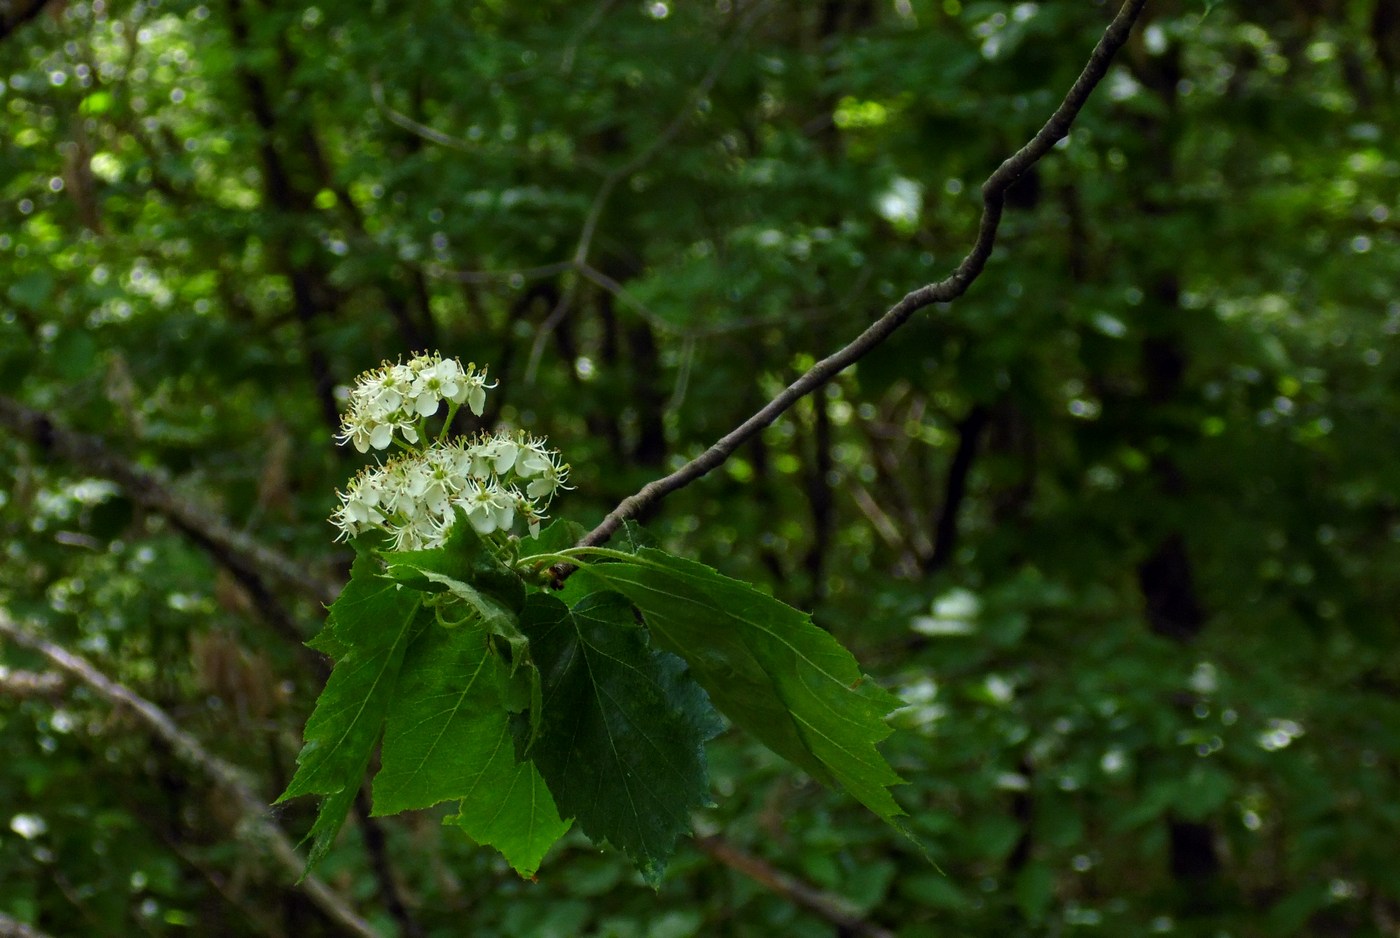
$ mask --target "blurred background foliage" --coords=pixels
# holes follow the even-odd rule
[[[656,895],[615,854],[567,837],[531,884],[425,814],[350,824],[323,872],[384,934],[677,938],[688,935],[1395,935],[1400,927],[1400,556],[1399,151],[1400,11],[1388,0],[1192,3],[1155,0],[1064,145],[1014,188],[995,257],[965,298],[922,316],[703,480],[670,498],[647,523],[665,544],[808,609],[907,701],[887,753],[910,783],[897,792],[939,868],[867,813],[732,732],[710,747],[717,805]],[[324,579],[344,572],[325,517],[358,459],[333,447],[338,391],[362,369],[424,347],[489,365],[500,383],[489,419],[547,434],[575,467],[556,512],[591,524],[620,498],[709,444],[909,289],[945,275],[973,239],[981,180],[1050,114],[1114,9],[1104,2],[1007,3],[912,0],[268,3],[263,0],[33,0],[0,5],[0,392],[167,479],[170,490]],[[322,672],[299,642],[320,624],[315,598],[237,565],[88,463],[60,456],[12,419],[0,436],[0,605],[164,708],[214,752],[248,769],[266,801],[283,788]],[[47,663],[12,644],[0,647],[0,912],[56,935],[320,936],[339,932],[238,834],[228,805],[131,717],[68,681],[36,687]],[[840,926],[771,886],[774,871],[804,882],[865,922]],[[309,802],[279,815],[294,838],[311,823]]]

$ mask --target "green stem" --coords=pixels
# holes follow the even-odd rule
[[[455,415],[460,407],[460,404],[449,401],[449,409],[441,429],[437,437],[438,442],[443,441],[446,437],[452,424]]]
[[[528,567],[532,569],[538,569],[560,563],[579,565],[580,561],[577,556],[571,556],[567,552],[534,554],[519,558],[516,564],[519,567]],[[578,550],[576,548],[569,548],[568,551]]]
[[[567,562],[578,564],[580,555],[587,554],[630,562],[635,562],[639,559],[635,554],[610,548],[595,546],[584,546],[567,548],[558,555]]]
[[[466,614],[459,619],[452,619],[444,615],[443,610],[445,606],[435,604],[434,609],[435,617],[438,624],[445,628],[456,628],[466,624],[472,620],[476,614],[470,607],[466,607]]]

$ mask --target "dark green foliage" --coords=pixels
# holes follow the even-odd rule
[[[1072,81],[1112,4],[962,2],[389,4],[72,0],[0,27],[0,392],[88,434],[258,544],[278,549],[292,569],[259,575],[91,465],[0,424],[0,605],[162,707],[269,800],[286,786],[330,659],[352,654],[323,620],[353,557],[324,520],[361,457],[333,444],[335,389],[366,367],[428,347],[488,365],[500,382],[487,419],[548,437],[575,469],[552,514],[591,527],[623,497],[703,450],[910,289],[946,275],[976,233],[980,181],[1030,135]],[[1066,141],[1013,189],[989,268],[964,298],[916,317],[887,344],[643,519],[655,543],[607,546],[662,548],[804,611],[902,702],[881,749],[906,785],[892,790],[920,849],[821,776],[801,737],[774,727],[802,771],[738,727],[706,744],[713,807],[692,812],[699,827],[904,938],[1068,934],[1386,935],[1400,919],[1400,711],[1395,609],[1400,608],[1397,158],[1400,28],[1387,1],[1148,2],[1142,23]],[[468,796],[364,823],[350,805],[362,781],[350,751],[312,767],[317,795],[277,805],[278,824],[326,852],[317,871],[383,931],[427,935],[824,935],[838,926],[715,859],[713,841],[682,838],[657,890],[640,880],[625,852],[595,846],[563,826],[515,745],[539,676],[507,626],[439,626],[433,605],[454,595],[424,574],[404,659],[430,636],[452,655],[485,654],[491,683],[401,670],[395,693],[495,694],[497,745],[467,771]],[[236,829],[227,804],[134,718],[77,687],[28,694],[13,677],[50,666],[8,643],[0,649],[0,911],[56,935],[343,935]],[[510,613],[525,599],[430,565]],[[558,525],[520,555],[567,549],[582,531]],[[393,657],[394,623],[360,637]],[[577,256],[588,219],[587,273],[553,266]]]
[[[658,884],[677,837],[690,831],[690,810],[711,803],[703,744],[721,728],[703,691],[693,682],[680,658],[650,649],[630,604],[619,594],[593,593],[571,606],[541,593],[530,598],[522,618],[522,629],[530,636],[532,653],[541,672],[544,692],[541,729],[529,752],[554,794],[562,814],[576,818],[581,829],[596,841],[607,839],[630,856],[649,883]]]
[[[900,702],[864,677],[848,651],[804,615],[741,582],[726,578],[705,566],[644,547],[629,561],[590,566],[585,574],[626,595],[640,609],[659,645],[682,656],[716,704],[730,719],[823,782],[843,787],[886,820],[903,813],[886,789],[901,782],[874,746],[889,733],[883,719]]]

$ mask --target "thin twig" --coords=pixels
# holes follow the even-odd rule
[[[652,504],[719,467],[742,444],[765,428],[803,397],[815,391],[888,338],[916,312],[934,304],[947,303],[964,294],[981,273],[993,249],[1007,189],[1066,135],[1079,111],[1104,76],[1115,53],[1125,43],[1146,0],[1126,0],[1095,47],[1081,73],[1056,111],[1026,145],[1002,163],[982,185],[983,210],[976,242],[949,277],[909,293],[846,346],[816,364],[770,402],[696,458],[669,475],[653,481],[625,499],[579,542],[579,546],[595,546],[606,542],[624,521],[648,509]],[[560,576],[570,571],[559,569]]]
[[[7,610],[0,608],[0,633],[16,643],[41,654],[53,665],[84,684],[112,706],[129,709],[185,764],[199,771],[230,796],[240,809],[241,819],[235,831],[240,835],[265,844],[271,856],[316,906],[351,933],[366,938],[381,938],[378,932],[356,913],[345,899],[314,875],[304,875],[305,863],[291,840],[274,821],[262,799],[254,793],[245,771],[208,752],[198,740],[178,726],[166,712],[124,685],[109,678],[84,658],[23,628],[11,618]]]
[[[512,270],[496,270],[450,271],[435,267],[428,267],[428,273],[436,277],[455,280],[459,282],[476,284],[518,279],[522,281],[552,276],[573,269],[574,265],[571,259],[534,267]]]
[[[695,839],[696,847],[715,860],[733,869],[793,903],[813,912],[842,929],[841,933],[870,938],[894,938],[893,933],[864,919],[854,907],[842,897],[830,895],[797,879],[717,836],[708,836]]]
[[[687,98],[685,103],[668,124],[651,142],[626,162],[609,173],[600,186],[586,217],[573,256],[573,262],[580,267],[587,263],[593,239],[603,210],[617,184],[631,177],[654,158],[660,151],[670,143],[691,119],[700,103],[710,92],[741,43],[766,12],[769,4],[765,2],[756,4],[746,15],[731,38],[714,57],[709,68]]]
[[[572,69],[579,45],[582,41],[603,19],[618,0],[604,0],[598,4],[578,30],[571,37],[565,46],[561,56],[560,67],[561,74],[567,75]]]
[[[444,133],[417,121],[398,111],[388,104],[381,84],[377,79],[370,83],[371,98],[381,113],[392,123],[399,127],[438,145],[465,152],[475,152],[478,148],[468,142]]]
[[[562,292],[554,306],[537,331],[534,337],[523,378],[524,384],[533,385],[537,372],[538,365],[542,357],[547,339],[567,315],[572,306],[575,291],[572,284]],[[570,262],[569,267],[574,267]]]

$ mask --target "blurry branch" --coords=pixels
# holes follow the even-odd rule
[[[407,907],[392,868],[388,847],[380,819],[373,816],[371,798],[362,784],[355,797],[354,806],[361,837],[377,886],[378,895],[386,910],[398,925],[399,934],[407,938],[423,938],[424,931]]]
[[[985,405],[975,404],[965,418],[957,424],[958,444],[948,471],[944,496],[935,525],[934,549],[924,568],[926,572],[936,572],[951,562],[958,540],[958,517],[966,495],[967,481],[983,435],[992,413]]]
[[[328,604],[338,592],[338,584],[312,574],[291,559],[236,530],[216,514],[173,491],[169,479],[160,471],[147,469],[112,451],[103,439],[60,427],[48,413],[29,407],[0,394],[0,425],[45,453],[63,458],[85,471],[115,481],[133,501],[169,520],[175,527],[208,552],[251,592],[260,610],[299,642],[304,638],[268,591],[264,580],[270,580]]]
[[[0,912],[0,938],[51,938],[48,934]]]
[[[370,85],[371,98],[380,112],[385,118],[398,127],[438,145],[466,152],[475,152],[478,148],[469,142],[442,132],[419,122],[395,109],[388,103],[381,83],[377,80],[373,80]]]
[[[599,188],[587,215],[573,255],[573,263],[580,267],[586,266],[598,222],[615,187],[644,167],[663,149],[668,146],[691,119],[699,106],[712,89],[739,46],[768,9],[769,3],[761,2],[754,5],[747,13],[728,42],[716,54],[709,68],[687,98],[685,103],[668,124],[650,143],[626,162],[609,173]]]
[[[563,50],[560,63],[560,73],[566,75],[572,70],[578,48],[583,40],[602,20],[618,0],[604,0],[599,3],[580,27],[570,38]]]
[[[52,665],[84,684],[113,707],[128,709],[186,765],[207,777],[235,803],[242,815],[235,834],[266,846],[270,856],[313,903],[348,933],[366,938],[380,938],[379,934],[349,906],[348,901],[315,876],[303,875],[306,866],[289,837],[277,826],[261,798],[254,793],[243,770],[209,753],[199,741],[179,727],[166,712],[120,683],[112,680],[83,658],[23,628],[11,618],[7,610],[0,608],[0,634],[46,657]]]
[[[634,308],[639,307],[643,315],[652,320],[658,318],[627,293],[621,285],[592,266],[589,259],[600,219],[617,185],[630,178],[647,164],[679,134],[717,81],[735,51],[766,10],[768,3],[758,3],[749,12],[730,39],[713,59],[709,68],[670,122],[649,144],[624,163],[608,173],[595,194],[568,265],[578,274]],[[538,330],[532,346],[524,377],[527,384],[532,383],[547,337],[569,313],[575,300],[580,279],[576,278],[566,288],[554,310]]]
[[[1124,45],[1146,0],[1126,0],[1091,53],[1088,62],[1055,112],[1026,145],[1002,163],[982,185],[983,210],[976,242],[949,277],[909,293],[846,346],[816,364],[760,410],[697,457],[669,475],[653,481],[622,501],[598,526],[580,541],[580,546],[595,546],[606,542],[623,521],[644,511],[656,502],[722,465],[741,444],[763,430],[805,395],[812,393],[887,339],[916,312],[934,304],[947,303],[963,295],[982,272],[993,249],[1008,188],[1067,135],[1074,120],[1092,92],[1106,74],[1114,54]]]
[[[255,893],[247,894],[240,888],[242,871],[227,878],[210,865],[195,851],[190,850],[175,837],[165,830],[155,830],[155,834],[169,851],[190,869],[200,876],[224,901],[233,910],[244,916],[254,930],[252,934],[278,938],[284,935],[277,917],[280,910],[266,902],[265,898]],[[140,817],[140,811],[130,798],[122,798],[133,815]]]
[[[37,672],[21,670],[12,670],[0,666],[0,696],[22,699],[38,697],[43,698],[52,698],[61,695],[66,689],[66,681],[62,674],[51,671]],[[4,934],[0,929],[0,937]]]
[[[837,926],[839,934],[872,938],[894,938],[893,933],[861,917],[858,911],[843,897],[831,895],[815,888],[775,868],[763,860],[739,849],[731,843],[714,836],[696,838],[695,843],[698,849],[713,859],[753,880],[781,897],[818,915]]]
[[[485,271],[449,271],[433,270],[434,275],[449,277],[460,282],[475,284],[480,284],[503,280],[529,280],[548,277],[574,269],[573,261],[561,261],[553,263],[519,270]]]
[[[866,440],[872,454],[880,491],[902,523],[895,527],[889,513],[880,508],[880,515],[893,532],[876,528],[889,545],[900,554],[898,569],[906,575],[922,569],[934,552],[934,547],[922,521],[913,496],[901,478],[901,459],[891,446],[899,431],[888,423],[864,418],[857,412],[854,417],[854,423]],[[863,499],[857,495],[857,502],[867,517],[873,517],[865,501],[873,502],[873,497],[862,488]]]

